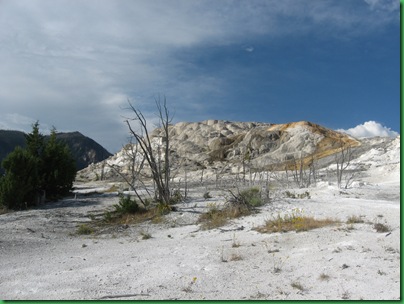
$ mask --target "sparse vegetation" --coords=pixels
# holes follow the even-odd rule
[[[276,258],[275,253],[272,254],[273,260],[273,273],[277,274],[281,272],[286,261],[289,257],[281,258],[283,257],[277,257]]]
[[[217,207],[216,204],[208,204],[209,210],[205,213],[201,214],[199,218],[199,222],[202,223],[202,229],[211,229],[216,228],[222,226],[227,223],[228,219],[228,215],[226,210],[222,210]]]
[[[377,232],[382,233],[388,232],[391,231],[391,228],[387,225],[380,223],[375,223],[373,226],[373,227]]]
[[[310,199],[311,197],[309,192],[307,191],[303,192],[305,193],[298,194],[288,191],[285,192],[286,197],[294,199],[303,199],[305,198]]]
[[[184,196],[181,192],[181,191],[177,189],[178,190],[173,191],[173,193],[171,195],[170,200],[170,204],[176,204],[182,202],[184,200]]]
[[[320,280],[323,281],[328,281],[330,280],[330,276],[324,273],[321,273],[319,277]]]
[[[236,218],[247,215],[251,213],[248,209],[237,206],[227,205],[221,209],[214,203],[208,204],[209,210],[205,213],[201,214],[198,221],[201,225],[202,229],[212,229],[220,227],[226,224],[230,218],[231,219]]]
[[[236,240],[236,237],[234,233],[233,238],[232,247],[235,248],[236,248],[240,247],[240,243]]]
[[[245,211],[251,211],[256,207],[260,206],[264,204],[264,202],[261,197],[261,192],[259,188],[254,187],[252,188],[246,189],[241,191],[241,193],[238,188],[236,193],[235,194],[232,190],[228,190],[231,195],[231,196],[228,200],[228,205],[229,205],[233,208],[239,209]]]
[[[247,205],[253,207],[257,207],[262,205],[263,203],[262,199],[261,198],[261,192],[259,188],[253,187],[254,188],[247,189],[240,192],[238,198],[236,199],[241,200]]]
[[[351,296],[350,292],[348,291],[343,291],[342,296],[341,294],[341,299],[345,300],[349,300]]]
[[[243,260],[243,257],[241,255],[237,254],[233,254],[235,253],[231,254],[230,259],[229,257],[229,261],[239,261]]]
[[[301,283],[299,282],[292,282],[291,284],[291,288],[292,287],[299,290],[300,291],[304,291],[305,289]]]
[[[113,215],[110,211],[106,211],[104,214],[103,218],[104,222],[108,222],[107,223],[112,221],[113,219]]]
[[[347,221],[345,222],[348,224],[364,223],[364,220],[359,216],[351,215],[353,216],[348,217]]]
[[[93,234],[95,232],[94,228],[91,227],[86,224],[82,224],[78,226],[76,233],[79,235],[86,235]]]
[[[140,234],[142,238],[142,240],[146,240],[152,238],[152,236],[149,232],[145,231],[142,230],[140,233]]]
[[[152,206],[149,205],[145,207],[137,200],[127,196],[121,194],[119,200],[118,204],[113,205],[114,210],[108,210],[104,212],[102,219],[95,224],[102,226],[109,225],[120,225],[125,224],[125,225],[144,222],[149,221],[153,224],[158,224],[163,222],[163,215],[167,214],[171,210],[171,206],[167,206],[164,204],[160,204]],[[148,202],[148,200],[144,200],[144,202]]]
[[[103,216],[102,220],[97,222],[96,225],[104,226],[109,225],[120,225],[124,224],[126,225],[140,223],[147,221],[149,221],[153,224],[157,224],[163,221],[162,215],[164,215],[160,210],[158,206],[151,208],[147,209],[141,208],[140,211],[134,213],[132,212],[127,212],[119,211],[121,212],[113,211],[106,211]],[[122,208],[118,205],[115,205],[115,208]],[[131,211],[130,207],[128,207]]]
[[[340,222],[329,218],[325,219],[316,219],[310,216],[305,216],[302,210],[297,209],[293,209],[290,214],[286,214],[282,216],[279,214],[275,217],[271,219],[267,220],[263,226],[257,228],[256,230],[262,233],[286,232],[290,231],[294,231],[298,232],[302,231],[306,231],[336,224]]]
[[[209,191],[206,191],[203,196],[204,199],[209,199],[213,197],[211,196]]]
[[[220,258],[221,262],[228,262],[228,261],[224,256],[224,248],[222,245],[221,252],[221,260]]]
[[[104,192],[109,193],[117,192],[119,191],[119,187],[115,185],[113,185],[106,191]]]
[[[120,195],[119,203],[114,205],[114,206],[116,213],[121,214],[132,214],[145,212],[145,209],[139,206],[138,202],[136,200],[132,200],[129,196],[125,196],[121,194]]]
[[[192,288],[195,284],[197,280],[197,277],[193,277],[191,282],[185,287],[181,290],[188,293],[191,292],[192,292]]]

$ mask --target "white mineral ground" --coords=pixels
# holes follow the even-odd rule
[[[228,193],[212,190],[210,199],[203,199],[204,187],[190,189],[190,200],[177,206],[179,211],[170,213],[160,224],[145,223],[127,226],[116,226],[92,235],[75,235],[78,225],[90,220],[89,214],[99,214],[118,202],[118,198],[112,194],[83,196],[87,188],[100,190],[109,188],[111,184],[96,183],[78,185],[77,196],[30,210],[0,215],[0,298],[5,300],[46,299],[133,299],[137,300],[170,299],[314,299],[393,300],[400,298],[400,185],[399,138],[396,149],[390,151],[370,150],[355,161],[369,164],[366,174],[354,182],[350,189],[338,190],[334,184],[322,182],[308,189],[287,189],[295,193],[310,192],[311,199],[282,198],[260,208],[259,213],[234,220],[219,229],[202,230],[196,220],[209,203],[223,204]],[[308,231],[265,234],[253,230],[272,217],[290,212],[296,208],[319,219],[330,217],[341,221],[341,224]],[[391,227],[389,232],[379,233],[373,228],[373,223],[382,223]],[[349,216],[361,217],[365,223],[346,224]],[[146,233],[151,234],[150,240],[141,238]]]

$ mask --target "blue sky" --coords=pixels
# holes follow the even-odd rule
[[[306,120],[334,129],[346,129],[375,125],[363,123],[371,121],[376,123],[381,131],[392,130],[399,132],[400,120],[400,54],[399,1],[395,0],[273,0],[220,0],[57,0],[0,0],[0,57],[2,64],[0,71],[0,129],[15,129],[29,131],[33,122],[39,120],[45,132],[53,125],[60,131],[78,131],[93,138],[112,152],[116,152],[127,140],[128,132],[122,120],[131,113],[124,110],[128,98],[152,121],[156,121],[153,99],[159,95],[166,96],[171,112],[175,113],[174,122],[213,119],[278,123]]]

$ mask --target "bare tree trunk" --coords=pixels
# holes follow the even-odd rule
[[[350,164],[350,162],[352,159],[352,150],[350,144],[344,143],[341,137],[339,141],[340,148],[340,152],[336,154],[335,158],[337,167],[336,171],[337,177],[337,182],[338,188],[342,188],[342,178]],[[347,183],[345,184],[345,188],[347,188],[350,181],[352,180],[353,176],[352,177],[348,179]]]
[[[146,189],[146,192],[149,193],[148,189],[145,186],[141,180],[141,172],[144,166],[145,157],[143,157],[139,160],[140,157],[138,149],[138,145],[133,144],[131,140],[130,143],[126,145],[123,149],[123,153],[126,157],[130,159],[129,168],[129,176],[121,172],[121,168],[115,165],[108,164],[109,167],[124,180],[131,190],[135,192],[135,194],[139,200],[142,204],[146,205],[146,203],[140,195],[137,188],[138,188],[136,184],[140,184],[142,188]]]
[[[162,162],[159,150],[156,157],[155,152],[150,136],[148,132],[147,121],[141,111],[137,109],[128,100],[129,107],[135,115],[135,117],[131,119],[126,119],[126,123],[132,135],[136,140],[136,141],[143,153],[144,157],[150,168],[153,180],[155,184],[157,192],[157,199],[159,203],[170,204],[170,175],[169,144],[169,125],[171,121],[165,98],[162,105],[160,98],[155,100],[158,111],[159,121],[164,135],[161,142],[164,148],[165,155],[163,165]],[[136,131],[131,125],[130,121],[137,121],[141,131]]]
[[[185,182],[184,189],[184,199],[187,199],[188,190],[187,175],[187,167],[185,165],[184,171],[185,177],[184,184]]]

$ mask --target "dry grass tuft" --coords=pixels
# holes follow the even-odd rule
[[[300,291],[304,291],[305,289],[302,285],[301,283],[297,282],[293,282],[291,283],[291,287],[292,287],[299,290]]]
[[[198,222],[201,223],[201,228],[205,230],[217,228],[223,226],[228,223],[229,219],[237,218],[243,216],[249,215],[252,212],[247,209],[240,208],[232,206],[228,206],[220,210],[215,204],[211,204],[209,208],[208,212],[201,214],[199,218]]]
[[[322,281],[328,281],[330,280],[330,276],[324,273],[322,273],[321,275],[320,273],[319,279]]]
[[[151,223],[156,224],[163,222],[163,217],[159,209],[156,206],[155,208],[144,210],[138,213],[122,213],[111,211],[113,212],[105,212],[103,222],[98,224],[102,225],[100,226],[111,225],[133,224],[142,223],[147,221],[151,221]]]
[[[234,232],[233,237],[232,248],[237,248],[241,246],[240,244],[241,243],[236,240],[236,236]]]
[[[364,223],[364,220],[359,216],[351,215],[353,216],[348,217],[347,221],[345,222],[348,224]]]
[[[152,238],[151,234],[149,232],[145,231],[141,231],[140,234],[142,236],[142,240],[146,240]]]
[[[377,232],[382,233],[388,232],[391,231],[391,228],[387,225],[380,223],[375,223],[373,226],[373,227]]]
[[[298,232],[302,231],[306,231],[332,225],[339,223],[339,221],[332,219],[328,218],[324,219],[316,219],[310,216],[305,216],[296,212],[292,212],[292,214],[283,216],[283,217],[279,215],[273,219],[267,220],[263,226],[257,228],[256,230],[262,233],[266,233],[285,232],[294,231]]]
[[[225,210],[221,210],[218,209],[214,210],[210,210],[206,213],[200,215],[198,222],[201,223],[201,228],[205,230],[212,229],[223,226],[228,222],[228,212]]]
[[[240,255],[236,254],[232,254],[229,259],[229,261],[239,261],[243,260],[243,257]]]
[[[91,234],[95,232],[94,228],[91,227],[86,224],[80,224],[82,225],[78,226],[76,233],[79,235],[87,235]]]
[[[350,292],[348,291],[344,291],[341,296],[341,299],[345,300],[349,300],[351,296]]]
[[[113,184],[110,188],[105,191],[105,193],[111,193],[118,192],[120,190],[118,186],[114,185]]]

